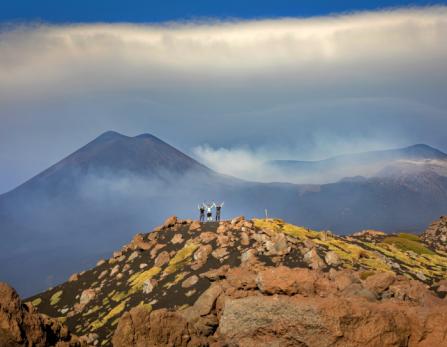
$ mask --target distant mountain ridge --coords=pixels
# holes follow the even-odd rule
[[[394,168],[398,165],[402,168],[404,163],[407,170],[414,170],[417,165],[423,164],[425,170],[429,167],[439,174],[443,175],[447,175],[447,155],[441,151],[425,144],[419,144],[411,146],[397,149],[366,152],[336,156],[327,159],[315,161],[275,160],[267,163],[287,177],[293,178],[294,176],[307,178],[315,180],[313,183],[326,182],[330,181],[333,182],[340,180],[346,177],[360,176],[371,177],[378,175],[382,177],[386,175],[388,168]],[[438,166],[436,170],[433,167]]]
[[[381,150],[364,152],[340,155],[321,160],[311,161],[285,160],[273,160],[272,163],[285,164],[310,164],[319,165],[334,162],[346,162],[355,160],[362,161],[380,160],[381,161],[385,159],[436,159],[447,160],[447,154],[437,149],[425,144],[417,144],[406,147],[388,150]]]

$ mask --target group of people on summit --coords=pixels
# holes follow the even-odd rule
[[[204,222],[205,220],[205,211],[206,213],[206,221],[210,222],[211,221],[213,220],[213,208],[215,208],[216,209],[215,214],[215,221],[220,221],[221,214],[221,210],[224,204],[224,202],[220,203],[217,204],[213,202],[212,204],[208,204],[204,203],[198,205],[198,208],[200,212],[200,222]]]

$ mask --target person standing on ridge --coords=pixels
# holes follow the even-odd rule
[[[198,208],[200,212],[200,219],[199,217],[200,222],[204,222],[205,220],[205,208],[203,202],[202,205],[198,205]]]
[[[214,206],[216,207],[216,214],[215,219],[216,221],[220,221],[221,215],[221,210],[224,204],[224,202],[221,203],[216,205],[214,202]]]
[[[208,205],[204,203],[203,205],[206,209],[207,215],[206,213],[207,219],[207,221],[210,222],[212,221],[212,208],[216,206],[215,205],[214,202],[212,205]]]

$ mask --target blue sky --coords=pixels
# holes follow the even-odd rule
[[[229,0],[224,1],[204,0],[187,1],[183,0],[157,1],[133,0],[128,1],[116,0],[68,0],[64,1],[56,0],[1,0],[0,5],[0,21],[41,21],[55,23],[84,22],[124,22],[147,23],[182,20],[193,20],[199,18],[217,18],[221,19],[236,18],[247,19],[289,17],[301,17],[318,16],[336,13],[411,6],[423,6],[447,3],[444,1],[358,1],[323,0],[303,1],[280,0],[272,1],[259,0],[253,1]]]

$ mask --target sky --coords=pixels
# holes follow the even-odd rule
[[[219,5],[212,1],[130,2],[104,1],[36,2],[19,0],[0,2],[0,193],[8,191],[82,146],[104,131],[113,130],[129,135],[152,133],[212,167],[236,175],[243,169],[256,170],[256,162],[273,159],[319,159],[343,153],[400,147],[423,142],[447,152],[445,131],[447,124],[447,8],[442,2],[364,1],[299,2],[281,1],[228,1]]]

